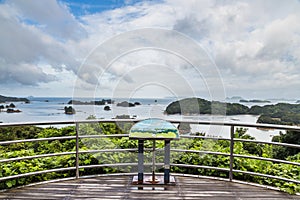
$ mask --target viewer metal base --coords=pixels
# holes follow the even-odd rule
[[[163,175],[159,175],[155,176],[155,180],[153,182],[152,177],[152,175],[144,175],[143,178],[143,182],[139,182],[138,180],[138,176],[136,175],[137,176],[133,176],[132,183],[132,184],[137,185],[143,185],[141,184],[150,185],[148,184],[153,185],[167,185],[165,184],[175,185],[176,183],[175,178],[174,176],[170,176],[170,180],[169,183],[165,183],[164,181],[164,177]]]

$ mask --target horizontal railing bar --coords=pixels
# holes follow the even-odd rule
[[[79,166],[79,169],[86,168],[92,168],[107,167],[111,167],[126,166],[136,166],[139,164],[137,163],[115,163],[111,164],[106,164],[90,165],[85,165]],[[155,163],[155,166],[162,166],[165,164],[163,163]],[[152,163],[144,163],[144,166],[152,166]]]
[[[19,157],[15,158],[4,159],[0,160],[0,163],[11,162],[23,160],[38,159],[36,158],[52,157],[56,156],[71,155],[76,153],[74,152],[61,152],[63,153],[44,154],[32,156]],[[253,159],[267,161],[279,163],[295,165],[300,166],[300,163],[283,160],[268,158],[253,156],[234,154],[234,157]],[[131,149],[112,149],[92,150],[81,151],[78,153],[82,154],[85,153],[91,153],[112,152],[135,152],[137,151],[136,147]],[[171,151],[176,152],[186,152],[191,153],[208,154],[225,156],[229,156],[229,154],[228,153],[216,152],[209,151],[191,150],[175,149],[171,149]],[[149,151],[153,150],[150,147],[149,149],[145,149],[145,151]]]
[[[253,172],[238,170],[233,170],[233,172],[237,173],[248,174],[250,175],[263,177],[275,179],[284,181],[288,182],[292,182],[295,183],[300,184],[300,181],[286,178],[282,177],[275,176],[266,174],[264,174]]]
[[[208,125],[229,126],[242,127],[257,128],[274,129],[283,130],[287,130],[300,131],[300,127],[298,126],[277,125],[269,124],[246,123],[240,122],[230,122],[214,121],[210,121],[188,120],[174,120],[170,119],[169,122],[177,124],[182,123],[196,124],[203,125]],[[31,122],[26,122],[4,123],[0,123],[0,127],[22,126],[41,125],[59,125],[66,124],[87,123],[115,123],[120,122],[135,123],[145,119],[99,119],[95,120],[79,120],[67,121],[63,121]]]
[[[79,166],[79,169],[88,168],[96,168],[105,167],[109,167],[124,166],[137,166],[137,163],[114,163],[112,164],[105,164],[91,165],[87,165]]]
[[[72,139],[76,139],[76,136],[63,136],[61,137],[42,138],[30,139],[19,140],[5,141],[0,141],[0,145],[5,145],[17,143],[30,142],[46,141],[57,140]],[[277,142],[269,142],[253,140],[239,139],[234,139],[235,141],[242,142],[248,142],[264,144],[276,145],[295,148],[300,148],[300,145],[294,144],[283,143]],[[116,137],[127,137],[130,135],[128,134],[115,134],[113,135],[82,135],[78,137],[81,138],[100,138],[107,137],[105,138]],[[225,138],[212,138],[200,136],[181,136],[181,138],[193,138],[212,139],[225,140],[229,140],[231,139]]]
[[[94,153],[109,152],[136,152],[139,150],[136,148],[132,148],[128,149],[107,149],[93,150],[89,150],[79,151],[79,154],[84,153]],[[144,148],[145,153],[146,152],[151,151],[152,153],[153,149],[151,148]],[[157,152],[164,151],[164,149],[161,149],[157,148],[156,150]]]
[[[190,135],[181,135],[180,138],[191,138],[196,139],[194,138],[205,139],[220,140],[226,140],[230,141],[230,138],[226,138],[216,137],[208,137],[204,136]]]
[[[76,136],[62,136],[60,137],[41,138],[29,139],[20,140],[4,141],[0,141],[0,145],[4,145],[16,143],[31,142],[46,141],[57,140],[72,139],[76,139]],[[112,135],[82,135],[78,137],[81,138],[102,138],[104,137],[108,138],[113,137],[127,137],[130,135],[128,134],[114,134]]]
[[[6,141],[2,141],[1,140],[0,145],[4,145],[18,143],[32,142],[45,141],[57,140],[72,139],[76,139],[76,136],[61,136],[63,137],[58,137],[42,138],[30,139],[18,140]]]
[[[238,154],[234,154],[234,157],[246,158],[251,159],[260,160],[273,162],[287,164],[295,165],[300,166],[300,163],[294,162],[283,160],[270,158],[260,157],[254,156],[242,155]]]
[[[47,170],[32,172],[27,173],[23,174],[14,175],[12,176],[2,177],[1,176],[0,181],[3,181],[11,179],[20,178],[29,176],[34,175],[38,175],[48,173],[63,171],[75,170],[77,168],[73,167],[70,167],[66,168],[60,168]]]
[[[204,125],[208,125],[227,126],[243,127],[256,128],[273,129],[284,130],[289,130],[300,131],[300,127],[296,126],[281,125],[267,124],[249,123],[239,122],[235,122],[209,121],[190,120],[166,120],[172,123],[180,124],[181,123],[195,124]]]
[[[233,168],[233,172],[238,173],[247,174],[251,175],[264,177],[269,178],[271,178],[284,181],[291,182],[295,183],[300,184],[300,181],[286,178],[275,176],[264,174],[252,172],[245,171],[239,170],[234,170]],[[229,173],[229,169],[225,168],[212,167],[208,166],[195,165],[179,164],[173,164],[172,162],[171,166],[186,167],[193,168],[197,168],[210,169],[222,171],[228,171]]]
[[[181,167],[196,168],[210,169],[213,170],[224,171],[229,172],[229,168],[224,168],[214,167],[208,166],[198,165],[182,164],[178,164],[172,163],[169,165],[174,166]]]
[[[239,122],[235,122],[209,121],[190,120],[166,120],[172,123],[180,124],[181,123],[195,124],[204,125],[208,125],[227,126],[244,127],[255,128],[274,129],[283,130],[287,130],[300,131],[300,127],[298,126],[279,125],[269,124],[248,123]]]
[[[171,149],[171,151],[178,152],[186,152],[191,153],[206,154],[219,155],[226,156],[230,156],[230,154],[228,153],[217,152],[209,151],[193,150],[176,149],[175,149]]]
[[[0,163],[11,162],[25,160],[36,159],[41,158],[58,156],[69,155],[75,154],[77,152],[60,152],[62,153],[44,154],[43,154],[31,156],[18,157],[14,158],[4,159],[0,160]],[[130,149],[107,149],[95,150],[91,150],[79,151],[80,154],[87,153],[93,153],[110,152],[136,152],[137,150],[137,148],[134,148]],[[151,147],[144,150],[147,151],[152,151]],[[160,151],[160,149],[157,149],[157,151]],[[162,149],[161,150],[162,152]]]
[[[122,137],[129,137],[129,134],[112,134],[110,135],[79,135],[79,138],[83,139],[88,138],[104,138],[117,137],[115,138]]]
[[[66,124],[74,125],[77,123],[106,123],[125,122],[130,122],[135,123],[143,119],[98,119],[96,120],[80,120],[62,121],[51,121],[33,122],[22,122],[4,123],[0,123],[0,127],[4,127],[21,126],[34,126],[51,125],[62,125]]]
[[[289,147],[296,148],[300,148],[300,145],[296,144],[283,143],[277,142],[272,142],[262,141],[254,140],[244,139],[234,138],[234,141],[241,142],[247,142],[256,143],[265,144],[276,145]],[[230,141],[230,138],[223,138],[209,137],[201,136],[187,135],[183,135],[185,136],[181,136],[181,138],[193,138],[191,139],[198,138],[205,139],[222,140],[226,140]]]
[[[75,154],[75,152],[62,152],[60,153],[44,154],[37,155],[31,156],[18,157],[14,158],[4,159],[0,160],[0,163],[9,162],[19,161],[23,160],[27,160],[40,158],[49,157],[59,156],[68,155]]]
[[[135,152],[139,149],[135,148],[130,148],[132,149],[107,149],[95,150],[91,150],[79,151],[79,154],[88,153],[94,153],[109,152]]]
[[[285,143],[275,142],[269,142],[261,141],[253,140],[241,139],[235,138],[234,141],[241,142],[249,142],[256,143],[265,144],[276,145],[295,148],[300,148],[300,145],[294,144]]]

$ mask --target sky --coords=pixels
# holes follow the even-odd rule
[[[157,0],[149,1],[127,0],[108,0],[98,1],[76,0],[0,0],[0,7],[0,95],[12,96],[95,97],[122,97],[126,98],[141,97],[153,98],[166,97],[183,97],[196,96],[214,100],[235,96],[241,96],[247,99],[261,98],[259,99],[280,98],[300,99],[300,0],[254,0],[250,1],[216,0]]]

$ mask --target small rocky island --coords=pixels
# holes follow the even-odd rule
[[[110,111],[111,110],[110,106],[105,106],[104,109],[106,111]]]
[[[116,104],[118,105],[116,106],[123,107],[132,107],[137,106],[142,104],[140,102],[136,102],[132,103],[130,102],[124,101]]]
[[[250,100],[241,99],[240,101],[239,99],[239,102],[244,103],[271,103],[271,101],[267,100],[260,100],[256,99]]]
[[[110,99],[101,99],[103,100],[95,101],[88,101],[90,102],[75,100],[71,100],[67,103],[69,104],[76,105],[103,105],[110,104],[114,104],[114,101]]]
[[[66,105],[64,108],[65,114],[71,115],[76,113],[75,109],[71,106],[67,107]]]
[[[13,109],[17,107],[12,103],[8,104],[10,105],[7,105],[3,106],[5,105],[0,105],[0,112],[4,112],[2,111],[9,113],[17,113],[22,112],[18,109],[14,110],[16,109]]]

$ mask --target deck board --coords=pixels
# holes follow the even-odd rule
[[[84,178],[76,180],[72,180],[48,183],[31,186],[26,186],[21,188],[11,189],[0,193],[0,199],[30,200],[33,199],[46,200],[50,199],[71,200],[80,200],[84,199],[95,200],[135,199],[165,199],[176,200],[180,199],[189,200],[204,199],[221,200],[230,200],[234,199],[247,200],[252,200],[257,199],[268,200],[291,199],[300,200],[300,196],[291,195],[281,192],[259,187],[237,183],[211,179],[190,177],[176,176],[176,185],[170,185],[166,186],[162,185],[144,185],[140,188],[136,185],[131,185],[132,176],[99,176],[101,177],[88,178]]]

